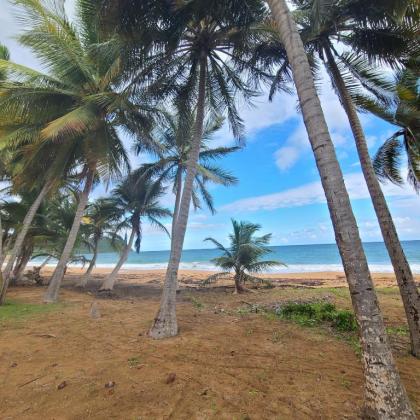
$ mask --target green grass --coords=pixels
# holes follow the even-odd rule
[[[136,357],[132,357],[127,360],[129,368],[136,368],[140,363],[141,362],[139,357],[135,356]]]
[[[204,310],[204,304],[197,298],[190,294],[187,297],[187,301],[188,299],[196,310],[201,311],[203,308]]]
[[[4,306],[0,306],[0,323],[11,321],[17,321],[22,319],[26,317],[49,312],[56,309],[60,304],[34,304],[7,300]]]
[[[396,327],[387,327],[386,330],[388,335],[409,336],[409,330],[407,326],[398,326]]]
[[[331,303],[319,302],[313,303],[289,303],[281,307],[281,308],[275,315],[279,318],[293,321],[301,325],[309,327],[324,324],[329,324],[334,329],[340,332],[353,332],[357,330],[357,325],[353,313],[349,311],[337,309],[335,305]]]

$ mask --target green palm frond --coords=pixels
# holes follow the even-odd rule
[[[403,150],[403,146],[399,138],[402,132],[398,132],[385,141],[380,147],[374,156],[373,163],[374,169],[377,176],[381,181],[390,181],[397,185],[402,185],[404,181],[400,173],[401,157]]]

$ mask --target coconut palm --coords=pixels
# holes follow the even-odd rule
[[[112,200],[115,207],[123,215],[118,228],[124,227],[130,230],[129,238],[121,253],[120,258],[113,270],[104,280],[100,289],[102,291],[108,291],[113,289],[119,271],[127,259],[130,252],[134,244],[137,253],[139,253],[141,244],[143,225],[146,220],[153,226],[169,234],[166,228],[159,219],[172,216],[172,213],[167,209],[161,206],[160,201],[165,190],[160,179],[156,181],[144,174],[143,168],[140,169],[128,175],[112,192]]]
[[[336,239],[347,278],[356,319],[359,326],[363,362],[364,362],[366,406],[368,414],[374,418],[400,418],[415,419],[414,414],[404,387],[401,382],[392,354],[369,269],[343,177],[316,90],[308,59],[295,22],[285,0],[267,0],[269,6],[290,63],[302,113],[321,179],[332,221]]]
[[[90,277],[92,271],[95,266],[99,250],[100,241],[104,239],[108,239],[112,245],[118,243],[114,239],[116,227],[117,223],[121,216],[119,209],[116,209],[114,200],[107,198],[100,198],[88,205],[83,225],[83,231],[82,235],[84,244],[92,251],[92,258],[88,266],[87,270],[81,278],[78,285],[81,287],[85,287]],[[114,249],[119,249],[116,245]]]
[[[215,239],[211,237],[204,239],[213,243],[222,255],[212,260],[217,266],[222,268],[224,271],[208,277],[204,282],[205,285],[224,277],[230,277],[233,270],[234,275],[235,289],[235,293],[241,293],[247,290],[243,286],[246,281],[260,283],[264,280],[252,274],[264,272],[262,271],[284,264],[278,261],[270,260],[260,260],[266,255],[272,252],[267,246],[271,239],[271,234],[255,237],[256,233],[261,229],[260,225],[232,219],[233,232],[229,236],[230,244],[228,249]]]
[[[396,7],[393,3],[385,5],[382,1],[374,1],[367,12],[365,2],[353,0],[340,1],[336,0],[297,0],[295,4],[299,7],[296,12],[302,29],[301,33],[308,50],[319,58],[325,65],[341,103],[347,115],[355,141],[363,174],[366,181],[382,233],[394,270],[402,298],[410,330],[412,355],[420,357],[420,297],[409,265],[402,247],[388,206],[372,165],[363,128],[357,113],[356,103],[360,101],[361,92],[367,91],[387,102],[383,90],[390,87],[390,83],[371,67],[369,62],[374,60],[395,66],[416,47],[416,29],[420,15],[420,8],[411,1],[402,2],[408,9],[406,18],[403,6],[400,12],[401,22],[387,16],[396,15]],[[346,48],[350,48],[352,52],[346,52]]]
[[[123,57],[124,51],[118,38],[102,39],[98,26],[97,15],[91,12],[88,1],[77,1],[77,26],[70,25],[62,6],[39,1],[19,0],[25,14],[21,16],[29,28],[19,39],[22,45],[29,47],[50,72],[46,75],[16,64],[0,63],[0,67],[7,68],[18,81],[4,85],[1,104],[4,117],[0,116],[0,121],[5,121],[7,116],[15,111],[16,116],[9,125],[10,133],[8,137],[9,142],[16,141],[17,136],[22,142],[29,142],[31,147],[41,150],[47,146],[56,145],[57,155],[76,164],[80,171],[80,191],[79,204],[70,233],[45,295],[45,302],[56,301],[66,265],[73,248],[91,189],[95,179],[103,179],[107,182],[113,178],[118,178],[128,167],[127,155],[117,132],[117,127],[123,125],[126,132],[136,136],[143,135],[144,145],[148,140],[147,132],[153,123],[152,106],[145,102],[138,89],[132,90],[125,76]],[[18,125],[18,129],[13,130],[13,125]],[[56,165],[59,169],[64,165]]]
[[[193,113],[187,113],[183,115],[168,115],[165,125],[160,125],[157,129],[157,136],[163,146],[164,151],[160,159],[152,163],[143,165],[146,174],[153,174],[173,185],[173,192],[175,196],[175,204],[172,225],[172,235],[173,235],[180,203],[188,158],[191,146],[191,140],[193,135],[192,128],[195,117]],[[215,165],[214,161],[238,150],[238,147],[221,147],[211,148],[207,144],[215,132],[221,128],[224,120],[218,116],[213,120],[207,120],[204,126],[202,141],[192,193],[192,202],[195,209],[201,208],[201,199],[214,215],[215,211],[213,199],[206,186],[209,181],[221,185],[228,186],[236,183],[237,179],[228,172]]]
[[[226,113],[234,137],[241,140],[243,133],[243,124],[238,114],[236,103],[237,94],[241,94],[246,100],[253,96],[253,89],[260,74],[255,64],[247,66],[260,32],[257,23],[261,23],[266,17],[265,5],[258,1],[247,1],[247,7],[243,7],[243,3],[238,1],[227,2],[219,0],[204,1],[200,0],[181,2],[179,8],[172,13],[177,26],[173,32],[180,37],[174,42],[175,46],[170,48],[167,56],[160,60],[166,71],[172,73],[168,79],[179,83],[175,84],[176,101],[180,115],[184,116],[188,110],[194,110],[195,119],[188,159],[185,166],[186,173],[180,202],[173,231],[170,255],[160,307],[149,333],[154,338],[162,338],[176,335],[178,331],[176,316],[176,300],[177,276],[188,219],[190,206],[202,142],[204,127],[205,115]]]

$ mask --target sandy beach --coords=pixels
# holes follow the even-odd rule
[[[342,310],[351,311],[351,303],[344,275],[340,272],[307,273],[263,276],[271,279],[275,287],[257,290],[253,293],[234,294],[232,282],[217,283],[226,287],[199,287],[210,272],[180,271],[177,313],[181,335],[158,343],[146,336],[159,305],[165,270],[121,270],[119,280],[112,293],[98,293],[99,284],[110,269],[97,268],[86,289],[74,287],[83,270],[71,267],[65,278],[58,305],[44,306],[42,301],[46,288],[37,286],[14,287],[10,289],[9,299],[22,307],[20,316],[14,318],[0,317],[0,356],[0,376],[8,381],[0,399],[3,418],[20,419],[81,419],[123,418],[224,419],[325,418],[361,419],[363,404],[363,372],[356,335],[339,333],[327,325],[303,326],[298,323],[267,316],[254,308],[304,301],[320,301],[332,303]],[[386,326],[400,374],[418,415],[420,366],[418,360],[408,355],[409,341],[401,299],[393,275],[377,273],[373,275]],[[89,315],[94,301],[101,316],[95,320]],[[48,266],[41,274],[46,283],[53,268]],[[28,310],[40,312],[28,316]]]
[[[274,286],[319,287],[347,287],[347,284],[344,272],[331,272],[313,272],[276,274],[265,274],[261,275],[262,278],[269,279]],[[120,284],[153,284],[158,285],[163,284],[165,274],[165,270],[147,270],[121,269],[118,275],[118,280]],[[180,287],[198,287],[202,281],[215,272],[208,271],[188,270],[180,270],[178,278]],[[388,273],[371,273],[376,287],[393,287],[397,286],[394,274]],[[85,269],[76,267],[70,267],[67,272],[66,277],[66,281],[75,281],[84,273]],[[113,269],[99,267],[94,269],[91,279],[100,280],[108,274]],[[49,277],[52,273],[54,267],[48,266],[42,270],[42,276]],[[214,284],[214,286],[224,286],[233,284],[228,280],[221,280]],[[420,275],[415,275],[416,282],[420,284]]]

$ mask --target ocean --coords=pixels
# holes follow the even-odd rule
[[[306,272],[337,271],[343,270],[336,244],[319,244],[317,245],[305,245],[273,246],[269,248],[273,251],[267,258],[282,261],[287,267],[280,266],[270,271],[281,273]],[[219,269],[210,261],[221,253],[214,249],[192,249],[183,251],[180,268],[194,270],[209,270],[214,271]],[[169,256],[169,251],[146,251],[139,254],[131,252],[128,259],[123,268],[130,269],[162,269],[166,267]],[[380,242],[371,242],[363,244],[371,272],[393,272],[392,267],[384,243]],[[403,241],[402,244],[409,262],[414,273],[420,273],[420,240],[413,241]],[[118,253],[102,253],[98,256],[97,267],[111,267],[117,262]],[[88,259],[90,254],[85,254]]]

